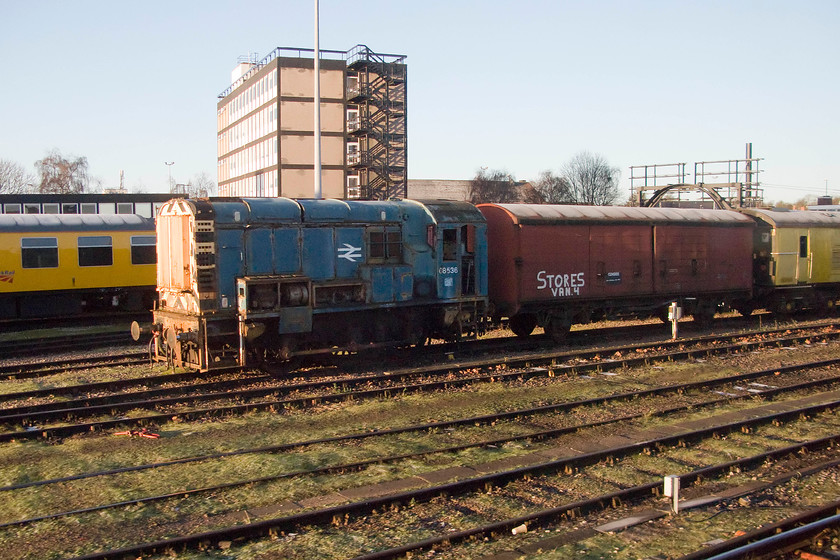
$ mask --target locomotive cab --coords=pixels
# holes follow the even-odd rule
[[[429,225],[429,244],[435,248],[434,257],[437,297],[443,302],[449,302],[443,308],[439,323],[441,330],[436,333],[441,338],[454,339],[465,333],[476,336],[483,330],[488,319],[485,298],[487,291],[487,263],[486,224],[483,215],[473,206],[467,203],[447,201],[425,201],[424,203],[434,218],[434,224]]]

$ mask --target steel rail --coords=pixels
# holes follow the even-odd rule
[[[817,507],[792,517],[750,531],[743,535],[678,558],[677,560],[733,560],[745,558],[774,558],[786,552],[790,552],[802,545],[810,542],[812,538],[829,529],[839,530],[840,521],[840,499],[823,506]]]
[[[0,395],[0,400],[22,400],[47,396],[68,395],[104,390],[111,387],[122,390],[127,388],[165,382],[179,382],[201,377],[209,377],[218,373],[223,373],[223,369],[205,373],[189,372],[180,374],[170,373],[123,380],[49,388]],[[585,351],[566,351],[548,354],[558,360],[566,358],[593,359],[605,353],[626,352],[643,349],[678,346],[719,340],[723,338],[743,338],[744,333],[731,335],[698,337],[676,341],[651,342],[629,346],[616,346]],[[817,333],[809,335],[796,335],[795,339],[790,336],[779,339],[756,341],[759,346],[776,345],[815,337],[836,338],[840,337],[839,333]],[[404,370],[412,373],[424,371],[432,375],[442,370],[451,371],[453,363],[442,366],[428,366],[424,368],[411,368]],[[374,380],[386,377],[395,378],[402,373],[396,372],[367,376],[364,379]],[[457,367],[474,367],[476,363],[458,362]],[[734,343],[728,348],[744,349],[744,343]],[[241,371],[238,367],[224,368],[229,371]],[[647,360],[654,360],[658,357],[647,355]],[[790,332],[789,328],[778,332]],[[813,327],[801,327],[805,330]],[[80,362],[87,360],[81,357]],[[446,350],[443,354],[451,354]]]
[[[496,522],[404,545],[354,557],[350,560],[386,560],[401,557],[409,553],[479,537],[502,533],[524,524],[543,526],[566,514],[573,513],[586,513],[606,510],[605,505],[617,500],[624,502],[639,502],[651,497],[647,493],[655,493],[662,483],[654,482],[576,502],[511,519]],[[804,442],[802,446],[795,445],[726,463],[703,468],[680,476],[680,480],[685,480],[691,483],[723,474],[728,470],[749,468],[760,462],[779,458],[802,450],[815,451],[831,445],[837,440],[837,436]],[[835,467],[840,463],[840,459],[822,463],[808,470],[814,472]],[[765,489],[771,486],[778,486],[792,477],[784,477],[759,487]],[[731,560],[739,559],[748,557],[735,555]],[[808,476],[799,470],[796,475]],[[705,555],[692,560],[707,559]],[[715,556],[714,560],[724,560]],[[689,560],[682,556],[679,560]]]
[[[138,505],[175,498],[180,498],[249,485],[276,481],[304,475],[327,474],[334,472],[356,471],[371,465],[391,463],[402,460],[413,459],[440,453],[452,453],[479,447],[498,446],[517,441],[542,441],[600,426],[635,420],[647,416],[661,416],[747,398],[753,395],[743,395],[738,397],[723,398],[669,408],[653,413],[642,413],[607,419],[555,429],[461,445],[428,451],[393,456],[282,474],[175,492],[70,511],[44,515],[17,521],[0,524],[0,528],[23,525],[43,520],[133,505]],[[531,409],[469,418],[458,421],[445,422],[443,427],[461,424],[471,425],[491,423],[501,419],[507,419],[549,411],[554,413],[557,404]],[[812,387],[821,382],[840,381],[840,376],[830,380],[813,381],[763,392],[762,396],[774,395]],[[429,429],[428,424],[418,428],[414,427],[360,434],[356,439]],[[285,444],[282,450],[323,443],[328,440]],[[35,486],[34,482],[22,486],[0,488],[0,491]],[[751,378],[756,372],[739,376],[741,380]],[[722,385],[733,380],[717,380]],[[652,394],[660,394],[660,390],[648,390]],[[274,453],[282,449],[271,449]],[[629,397],[625,393],[620,398]],[[589,401],[579,401],[589,405]],[[441,428],[440,422],[434,426]],[[59,479],[63,483],[69,479]]]
[[[51,337],[34,341],[0,341],[0,359],[6,359],[13,357],[29,356],[41,353],[52,354],[69,350],[80,350],[80,338],[78,334],[71,336]],[[85,349],[95,348],[120,343],[118,344],[136,345],[128,333],[106,333],[99,335],[86,335],[84,342]]]
[[[434,366],[414,369],[393,374],[379,374],[367,376],[360,381],[346,380],[345,386],[377,379],[394,379],[409,376],[449,373],[453,370],[473,369],[477,367],[493,368],[500,365],[524,367],[528,370],[471,376],[434,382],[392,386],[384,388],[319,395],[199,409],[146,415],[133,418],[122,418],[43,428],[29,428],[25,430],[0,433],[0,442],[24,439],[63,437],[121,426],[144,426],[171,421],[173,416],[185,420],[192,420],[205,416],[263,411],[291,407],[308,407],[358,398],[388,397],[392,394],[448,389],[486,381],[500,381],[512,378],[525,379],[541,375],[578,373],[582,371],[599,371],[607,364],[613,367],[628,367],[648,363],[653,360],[676,359],[727,352],[733,349],[743,350],[754,344],[763,346],[767,343],[755,341],[698,349],[685,349],[655,357],[647,355],[583,364],[558,366],[548,369],[530,367],[533,363],[553,365],[557,355],[527,356]],[[146,403],[135,402],[76,408],[32,414],[7,415],[0,419],[6,423],[83,416],[182,403],[185,398],[174,397],[166,399],[154,399]],[[231,398],[231,394],[221,395],[215,394],[193,397],[195,402],[225,398]],[[255,390],[255,397],[284,392],[267,388]],[[313,385],[328,386],[335,385],[336,381],[324,381]],[[791,342],[787,337],[781,342]],[[780,339],[775,339],[774,344],[780,343]],[[811,339],[812,335],[803,338]]]
[[[647,355],[583,364],[556,366],[552,369],[529,367],[534,363],[549,365],[556,364],[556,354],[486,360],[420,368],[393,374],[378,374],[366,377],[363,382],[368,382],[372,379],[394,379],[399,377],[448,373],[454,370],[471,369],[478,367],[492,368],[500,365],[529,368],[521,371],[488,374],[433,382],[345,392],[327,395],[315,395],[289,399],[285,399],[147,415],[133,418],[123,418],[44,428],[30,428],[25,430],[0,433],[0,442],[23,439],[63,437],[121,426],[143,426],[171,421],[173,416],[185,420],[192,420],[205,416],[273,410],[279,407],[308,407],[358,398],[387,397],[395,393],[419,392],[454,388],[485,381],[499,381],[512,378],[525,379],[545,374],[553,375],[558,371],[566,374],[584,371],[600,371],[607,363],[612,367],[627,367],[648,363],[653,360],[680,359],[726,352],[735,349],[743,350],[754,344],[763,346],[767,343],[755,341],[700,349],[685,349],[655,357]],[[142,403],[132,402],[121,405],[103,405],[99,407],[76,408],[66,411],[52,411],[43,413],[42,418],[56,418],[60,413],[66,416],[86,416],[114,411],[143,408]],[[183,402],[183,398],[174,397],[170,399],[155,399],[146,406],[166,405]],[[20,415],[16,417],[8,416],[3,419],[6,423],[36,419],[34,415]],[[201,397],[196,401],[224,398],[215,395]],[[774,340],[774,344],[790,342],[789,338]],[[337,382],[327,381],[320,385],[333,385]],[[275,392],[265,389],[262,396]],[[351,385],[356,382],[351,379],[344,383]],[[803,337],[809,340],[813,335]]]
[[[185,396],[182,388],[172,389],[177,396],[150,399],[134,398],[145,394],[141,392],[127,395],[132,400],[114,403],[113,397],[99,397],[95,399],[81,399],[68,403],[54,403],[7,409],[0,413],[0,423],[33,423],[85,417],[137,409],[153,410],[158,407],[236,398],[252,398],[270,395],[279,396],[301,390],[333,387],[340,382],[342,389],[376,381],[392,381],[415,377],[448,374],[455,370],[523,365],[527,366],[535,362],[550,365],[556,362],[559,355],[552,353],[548,355],[537,355],[431,366],[398,372],[369,375],[340,381],[330,380],[295,385]],[[218,409],[218,413],[230,413],[241,411],[265,410],[273,406],[311,406],[345,400],[348,395],[364,398],[377,397],[377,392],[402,391],[411,392],[450,388],[489,380],[531,377],[522,372],[467,377],[457,380],[446,380],[438,383],[406,385],[356,392],[344,392],[339,395],[317,395],[296,400],[280,399],[248,405],[199,409],[210,416]],[[710,348],[689,349],[656,356],[646,355],[594,363],[554,366],[553,372],[558,370],[567,374],[601,369],[606,364],[625,367],[649,363],[654,360],[677,359],[699,355],[707,356],[711,354],[767,345],[767,341],[755,341],[747,343],[743,342]],[[120,425],[105,422],[78,424],[75,432],[72,426],[0,433],[0,441],[38,437],[64,437],[77,433]],[[121,419],[126,425],[145,425],[161,421],[160,416],[149,415],[132,419]],[[797,340],[813,338],[814,334],[774,339],[773,344],[787,343]],[[148,396],[166,394],[171,390],[162,389],[146,392]],[[195,418],[195,410],[179,413],[170,413]],[[249,406],[256,408],[240,408]]]
[[[540,413],[552,412],[556,413],[582,406],[603,404],[616,399],[634,398],[658,392],[686,390],[694,386],[701,387],[707,384],[702,381],[647,390],[581,400],[505,412],[383,430],[360,432],[262,447],[236,450],[175,459],[168,461],[67,476],[0,487],[0,492],[128,472],[135,472],[176,465],[248,454],[282,452],[314,445],[325,444],[376,437],[466,425],[485,424],[504,419],[514,419]],[[601,421],[524,435],[523,438],[542,439],[558,436],[571,431],[598,426],[616,419]],[[752,377],[766,375],[770,372],[797,371],[802,365],[786,366],[786,369],[761,370],[737,376],[736,380],[747,380]],[[749,398],[753,395],[743,395],[739,397],[727,397],[706,401],[708,406],[736,400]],[[796,390],[803,389],[800,384],[785,388],[780,388],[773,391]],[[671,411],[686,410],[699,405],[689,404]],[[732,378],[725,378],[722,383],[732,382]],[[629,420],[641,416],[637,415],[631,417],[621,418]],[[807,382],[810,387],[819,382]]]
[[[840,406],[840,399],[791,411],[779,412],[705,428],[681,434],[665,436],[614,448],[597,451],[570,458],[563,458],[501,472],[484,475],[416,490],[406,491],[383,497],[371,497],[355,502],[222,529],[214,530],[79,556],[72,560],[106,560],[169,551],[185,550],[207,543],[229,540],[262,537],[273,531],[291,532],[303,526],[328,523],[349,516],[369,515],[377,510],[420,502],[426,502],[438,496],[455,496],[501,486],[528,477],[554,473],[570,468],[587,466],[609,458],[625,456],[656,446],[668,446],[689,440],[694,441],[719,434],[793,418],[803,414],[814,414]],[[615,499],[626,501],[649,495],[662,485],[660,480],[651,483],[539,512],[539,516],[557,516],[568,512],[595,507],[603,508]],[[734,465],[745,465],[750,463],[740,460],[693,471],[680,478],[688,483],[730,469]],[[802,443],[750,457],[752,461],[763,461],[769,457],[784,456],[804,447]],[[536,516],[533,514],[512,520],[508,520],[501,525],[500,529],[509,529]],[[443,542],[457,540],[458,534],[448,534],[440,538]],[[840,436],[833,436],[820,440],[829,445],[836,441]]]
[[[122,390],[137,387],[144,387],[157,384],[189,382],[199,379],[204,379],[228,372],[240,372],[241,368],[235,367],[216,370],[212,372],[205,372],[191,371],[180,373],[170,373],[126,379],[119,379],[107,381],[54,387],[11,393],[0,394],[0,401],[22,400],[52,396],[58,396],[73,395],[86,392],[95,392],[109,389],[116,390]]]
[[[135,352],[108,356],[97,356],[78,358],[70,358],[58,360],[53,364],[43,362],[0,366],[0,379],[12,380],[37,378],[94,367],[103,367],[113,365],[135,365],[148,361],[148,352]]]

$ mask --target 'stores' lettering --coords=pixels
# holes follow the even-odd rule
[[[580,295],[580,289],[585,285],[584,274],[583,272],[568,274],[549,274],[544,270],[537,272],[537,290],[549,289],[554,297],[563,297],[567,296]]]

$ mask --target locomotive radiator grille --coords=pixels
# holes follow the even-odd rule
[[[196,282],[199,293],[204,297],[216,293],[216,287],[215,230],[213,221],[195,221],[195,248]]]

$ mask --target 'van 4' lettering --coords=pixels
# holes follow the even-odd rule
[[[585,285],[584,272],[569,274],[547,274],[544,270],[537,273],[537,290],[549,289],[554,297],[558,297],[580,295],[580,288]]]

